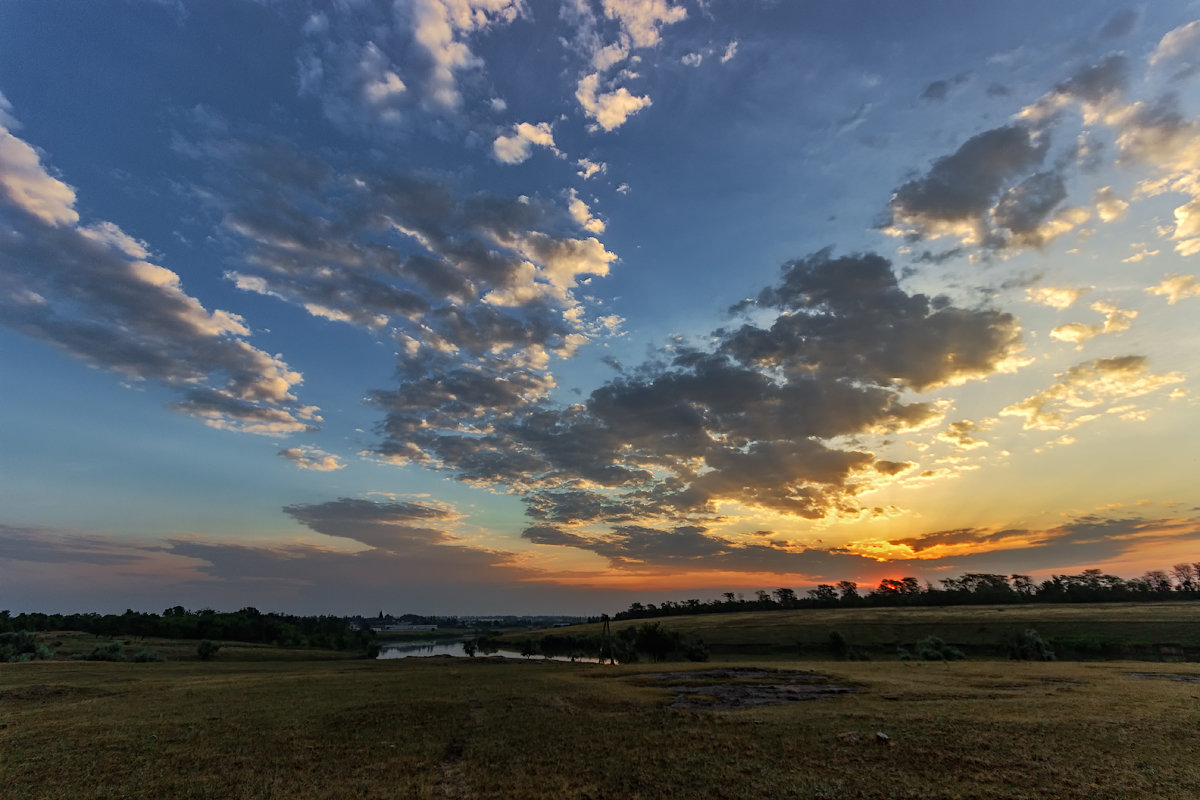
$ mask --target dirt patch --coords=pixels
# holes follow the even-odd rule
[[[1155,679],[1185,682],[1200,683],[1200,675],[1192,674],[1166,673],[1129,673],[1130,677],[1149,679]]]
[[[714,670],[661,673],[641,673],[625,677],[637,682],[669,689],[675,693],[671,707],[679,709],[724,711],[810,700],[860,691],[861,687],[833,685],[828,676],[806,671],[778,670],[747,668],[728,668]]]
[[[0,702],[40,702],[64,699],[84,699],[108,695],[112,693],[100,689],[62,685],[40,684],[31,685],[0,690]]]

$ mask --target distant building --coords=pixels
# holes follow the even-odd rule
[[[379,632],[399,632],[428,631],[437,631],[438,625],[391,624],[387,624],[379,626],[372,626],[372,630]]]

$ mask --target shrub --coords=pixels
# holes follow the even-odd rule
[[[88,654],[77,654],[71,658],[78,660],[119,662],[126,660],[123,651],[123,646],[121,642],[114,641],[104,645],[98,645]]]
[[[931,635],[917,642],[917,654],[921,659],[929,661],[948,661],[965,659],[965,654],[959,649],[948,644],[939,637]]]
[[[200,659],[204,661],[211,660],[221,648],[221,645],[206,639],[199,641],[197,649],[197,654]]]
[[[42,660],[51,658],[53,654],[49,649],[39,643],[36,636],[27,630],[6,633],[0,633],[0,662],[23,662],[33,660]]]
[[[1027,628],[1022,633],[1009,635],[1005,643],[1010,658],[1016,660],[1039,661],[1055,661],[1055,654],[1034,628]]]
[[[870,660],[868,655],[852,646],[843,634],[835,630],[830,632],[829,637],[829,646],[830,650],[835,657],[840,659],[854,661],[866,661]]]
[[[144,648],[135,654],[131,660],[136,663],[140,663],[161,662],[165,660],[162,656],[158,654],[154,651],[147,648]]]

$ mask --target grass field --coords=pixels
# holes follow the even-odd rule
[[[150,637],[107,637],[72,631],[39,633],[39,641],[53,652],[56,661],[85,656],[97,647],[116,642],[121,644],[124,657],[129,660],[144,649],[167,661],[199,661],[197,640],[165,639]],[[363,658],[363,651],[340,651],[317,648],[286,648],[264,644],[226,641],[220,643],[219,658],[223,661],[298,661],[343,660],[349,658]]]
[[[1002,638],[1032,627],[1065,658],[1178,657],[1180,648],[1190,657],[1200,656],[1200,603],[1176,602],[1169,603],[975,606],[780,610],[654,618],[665,627],[701,637],[712,647],[715,658],[720,654],[828,658],[829,635],[833,630],[874,659],[896,657],[898,645],[910,648],[925,636],[937,636],[975,657],[1003,655]],[[553,632],[599,635],[600,624],[574,626]],[[644,623],[644,619],[613,622],[613,630]],[[518,642],[523,634],[512,634],[501,639]]]
[[[1200,798],[1200,664],[956,662],[952,664],[804,662],[802,672],[730,671],[708,678],[714,664],[608,666],[476,659],[230,661],[149,663],[47,662],[0,665],[0,796],[14,800],[72,798],[446,798]],[[775,705],[748,705],[768,689],[805,690],[812,682],[854,690]],[[745,693],[741,710],[714,710],[730,699],[712,685]],[[798,670],[775,659],[764,667]]]

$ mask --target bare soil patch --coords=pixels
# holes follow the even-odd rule
[[[96,688],[49,684],[33,684],[8,689],[0,690],[0,702],[40,702],[56,700],[84,699],[108,695],[112,693]]]
[[[671,689],[675,694],[671,707],[676,709],[726,711],[769,705],[776,705],[809,700],[861,691],[861,687],[834,685],[829,677],[809,671],[764,669],[760,668],[724,668],[712,670],[659,673],[641,673],[624,677],[646,684]]]
[[[1174,681],[1200,683],[1200,675],[1196,674],[1164,673],[1150,672],[1148,673],[1137,672],[1133,673],[1129,673],[1130,677],[1149,679],[1169,680]]]

